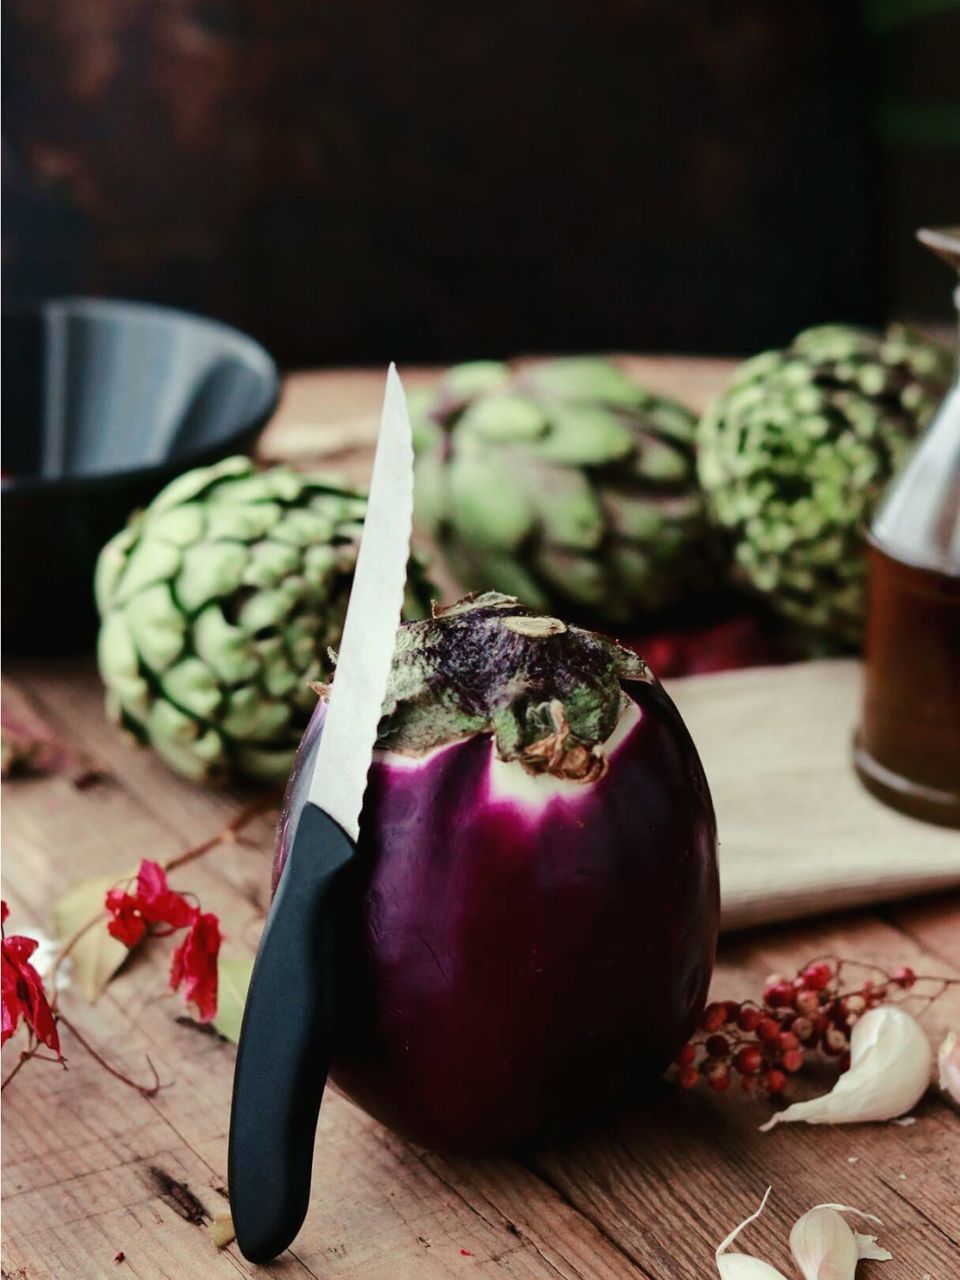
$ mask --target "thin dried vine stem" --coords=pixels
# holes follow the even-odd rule
[[[60,1013],[59,1021],[73,1036],[87,1053],[105,1070],[111,1075],[146,1098],[150,1098],[156,1095],[162,1087],[156,1068],[149,1055],[144,1055],[153,1076],[153,1083],[149,1085],[142,1084],[129,1077],[104,1058],[69,1019]]]
[[[166,871],[174,870],[201,857],[222,843],[234,842],[241,831],[256,818],[278,807],[280,797],[278,791],[271,791],[259,797],[249,804],[216,835],[172,858],[162,864]]]
[[[106,1060],[58,1008],[59,993],[57,982],[62,965],[82,939],[92,930],[105,922],[108,913],[103,909],[83,924],[60,946],[45,982],[51,992],[50,1009],[57,1021],[67,1028],[88,1054],[110,1074],[145,1097],[153,1097],[162,1087],[155,1066],[147,1054],[147,1059],[153,1078],[153,1084],[145,1085],[132,1079]],[[176,869],[203,856],[222,844],[237,842],[241,832],[256,818],[277,808],[280,800],[280,791],[272,788],[246,806],[217,834],[160,864],[167,871]],[[36,1057],[43,1061],[59,1062],[66,1068],[65,1059],[48,1058],[39,1053],[40,1043],[33,1043],[21,1052],[19,1060],[0,1084],[1,1093],[29,1060]],[[128,873],[117,878],[112,887],[118,887],[130,881],[136,873]]]
[[[27,1062],[36,1055],[36,1045],[35,1047],[22,1050],[18,1062],[3,1080],[0,1084],[0,1092],[6,1089],[13,1079]]]
[[[246,806],[217,834],[171,858],[161,864],[166,871],[176,869],[203,856],[223,843],[234,842],[240,833],[256,818],[278,807],[280,796],[278,791],[271,789]],[[106,911],[101,911],[81,925],[67,940],[56,955],[49,977],[49,985],[52,989],[51,1008],[57,1009],[58,998],[57,979],[62,965],[77,944],[95,927],[106,919]],[[135,872],[119,876],[112,887],[117,887],[129,881]]]

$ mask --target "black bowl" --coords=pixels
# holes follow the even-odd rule
[[[16,304],[3,311],[2,400],[4,435],[2,521],[2,620],[4,647],[15,652],[66,652],[89,647],[97,625],[91,583],[97,555],[107,539],[124,526],[131,511],[149,501],[165,483],[186,469],[250,449],[276,404],[280,380],[273,360],[258,343],[229,326],[180,311],[146,304],[82,298],[67,298]]]

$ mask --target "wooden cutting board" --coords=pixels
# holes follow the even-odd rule
[[[718,819],[724,929],[729,929],[913,895],[960,884],[960,832],[919,822],[885,807],[860,785],[851,765],[851,738],[860,711],[861,663],[846,659],[803,663],[788,667],[755,669],[669,681],[667,685],[697,744],[710,782]]]

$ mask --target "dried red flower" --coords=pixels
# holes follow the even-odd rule
[[[217,961],[221,942],[219,923],[215,914],[197,912],[186,937],[174,953],[169,984],[174,991],[183,986],[186,1002],[196,1004],[201,1021],[209,1021],[215,1016],[217,1007],[218,973]]]
[[[22,936],[2,937],[2,1037],[0,1043],[4,1044],[15,1032],[22,1018],[37,1040],[48,1047],[60,1058],[61,1054],[58,1030],[39,974],[29,960],[38,946],[37,940]],[[7,905],[4,901],[0,906],[0,924],[5,922],[9,913]]]
[[[136,946],[142,939],[146,931],[146,922],[142,914],[137,898],[120,889],[110,889],[105,897],[105,908],[112,917],[109,921],[107,927],[110,934],[129,948]]]
[[[134,894],[120,889],[112,889],[106,894],[105,907],[112,917],[108,924],[109,933],[130,948],[142,941],[148,925],[166,925],[173,929],[188,927],[199,913],[184,897],[169,888],[165,871],[158,863],[144,858],[139,869]]]

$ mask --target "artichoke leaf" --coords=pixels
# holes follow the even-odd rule
[[[288,746],[260,747],[248,744],[235,743],[233,747],[233,756],[237,768],[246,775],[266,783],[282,783],[286,781],[295,762],[297,742],[291,742]]]
[[[170,581],[180,570],[182,563],[182,551],[174,545],[166,542],[141,540],[134,547],[127,558],[124,570],[116,589],[114,600],[117,605],[125,604],[147,588]]]
[[[536,389],[537,393],[548,399],[604,404],[632,409],[644,402],[647,393],[616,365],[605,359],[592,357],[570,357],[546,361],[531,367],[521,374],[520,383]]]
[[[202,542],[186,549],[183,554],[183,564],[173,583],[177,599],[188,613],[193,613],[215,599],[231,594],[241,585],[248,558],[248,549],[240,542],[223,541],[214,543]]]
[[[193,625],[193,641],[198,655],[224,684],[232,685],[252,678],[260,670],[260,660],[253,640],[244,628],[233,625],[226,619],[219,603],[213,602],[200,612]]]
[[[421,452],[417,457],[415,472],[415,498],[414,503],[417,520],[424,529],[435,535],[449,515],[446,468],[439,450],[432,450],[428,452]]]
[[[149,511],[154,515],[203,497],[215,495],[220,486],[228,482],[231,477],[251,475],[254,470],[254,463],[247,457],[238,455],[226,459],[209,467],[195,469],[187,472],[170,482],[151,502]]]
[[[230,738],[258,743],[271,742],[289,724],[291,717],[290,707],[284,702],[265,698],[256,687],[245,687],[231,692],[226,701],[226,709],[219,722],[224,732]]]
[[[449,470],[449,478],[452,510],[451,521],[463,537],[483,548],[505,551],[515,550],[529,534],[534,521],[525,486],[512,469],[497,462],[476,456],[454,458]]]
[[[146,514],[145,519],[149,526],[149,537],[172,543],[181,548],[191,545],[203,537],[206,529],[206,522],[203,507],[198,503],[190,503],[155,514],[151,512]]]
[[[234,506],[223,504],[210,504],[206,512],[207,536],[212,541],[224,540],[248,543],[252,543],[268,535],[281,518],[283,509],[279,504],[272,502],[238,504]]]
[[[301,564],[301,552],[296,546],[268,540],[250,546],[249,557],[243,573],[243,586],[260,588],[274,588],[289,575],[299,571]],[[323,554],[332,561],[332,550],[327,546],[308,547],[307,556],[312,552]]]
[[[168,584],[163,582],[143,591],[128,603],[123,614],[135,647],[143,662],[154,672],[163,673],[181,655],[184,649],[187,621],[177,606]]]
[[[159,682],[165,695],[177,706],[202,720],[208,719],[221,703],[223,694],[212,671],[200,658],[191,656],[185,658],[164,672]]]
[[[603,565],[590,557],[560,548],[543,546],[537,548],[533,556],[533,564],[540,575],[561,595],[578,607],[595,607],[602,603],[611,603],[606,599],[610,584]]]
[[[121,709],[136,717],[141,717],[147,713],[150,701],[150,687],[141,672],[139,654],[127,620],[122,612],[108,614],[101,627],[97,643],[98,664],[107,679]]]
[[[592,550],[599,546],[604,537],[604,524],[603,511],[590,483],[580,471],[564,470],[550,474],[543,485],[531,485],[530,498],[538,517],[544,539],[548,543],[577,550]]]
[[[572,409],[564,404],[552,407],[550,431],[535,445],[538,457],[557,464],[573,466],[604,466],[624,459],[632,453],[635,446],[630,431],[616,413],[599,406],[582,405]]]
[[[464,411],[458,422],[458,429],[477,434],[491,442],[521,442],[535,439],[546,432],[549,424],[545,411],[532,400],[515,393],[501,393],[478,400]]]
[[[509,371],[506,365],[497,361],[480,360],[463,363],[450,368],[443,377],[442,392],[455,401],[468,401],[476,397],[496,392],[505,387],[509,379]]]

